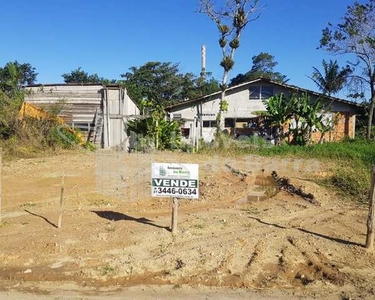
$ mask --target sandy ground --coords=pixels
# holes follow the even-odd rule
[[[0,229],[0,299],[275,299],[375,299],[375,256],[364,249],[367,209],[342,199],[330,191],[314,183],[314,179],[324,176],[329,172],[327,166],[315,161],[262,158],[255,156],[231,158],[171,153],[141,154],[102,151],[94,153],[85,152],[6,163],[4,167],[2,218]],[[150,168],[152,162],[180,162],[199,163],[200,181],[200,200],[180,200],[178,235],[173,237],[169,231],[171,210],[170,198],[150,198]],[[270,175],[273,170],[291,179],[291,183],[314,195],[319,204],[315,205],[299,197],[281,191],[275,195],[276,189]],[[59,209],[61,177],[65,175],[64,213],[61,229],[57,228]],[[234,174],[233,169],[239,170],[241,174]]]

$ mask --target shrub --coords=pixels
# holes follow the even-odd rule
[[[370,172],[364,166],[360,167],[338,168],[331,177],[326,182],[339,190],[343,194],[349,195],[356,199],[357,201],[361,202],[365,202],[368,200],[370,183]]]
[[[171,150],[178,149],[181,144],[181,137],[180,124],[175,121],[167,121],[163,119],[156,120],[150,117],[150,118],[130,120],[127,124],[127,128],[128,134],[132,139],[132,143],[136,144],[136,149],[144,151],[153,145],[153,146],[158,148],[160,150],[168,149]]]
[[[256,138],[245,141],[236,141],[228,137],[224,137],[225,142],[216,144],[216,148],[214,143],[206,144],[201,148],[201,152],[222,154],[226,155],[230,154],[234,155],[255,154],[265,156],[300,158],[314,158],[332,162],[335,166],[331,177],[322,181],[322,183],[327,184],[341,193],[349,196],[358,201],[363,202],[368,201],[368,194],[370,186],[370,169],[375,163],[375,141],[369,141],[361,138],[355,139],[346,139],[340,142],[319,144],[306,146],[288,145],[286,144],[274,147],[263,141]]]

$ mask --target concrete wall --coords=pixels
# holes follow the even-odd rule
[[[60,110],[59,115],[68,123],[89,123],[93,122],[96,109],[100,108],[102,99],[102,85],[88,85],[84,86],[62,85],[42,85],[38,86],[26,87],[27,93],[24,100],[31,103],[48,111],[56,109]]]
[[[257,116],[253,112],[266,110],[263,101],[258,99],[250,99],[250,86],[254,87],[259,86],[273,87],[273,94],[276,95],[283,93],[288,97],[291,93],[291,89],[286,87],[264,82],[258,82],[252,84],[242,85],[236,88],[229,89],[226,94],[225,100],[229,103],[228,111],[223,114],[223,122],[226,118],[237,119],[244,118],[249,119]],[[186,120],[183,128],[188,129],[195,125],[193,119],[198,120],[200,116],[200,104],[202,108],[202,121],[216,120],[216,116],[219,111],[220,93],[216,93],[197,101],[187,102],[176,107],[170,108],[171,118],[178,116]],[[355,133],[355,106],[346,103],[322,98],[322,102],[325,108],[331,112],[339,112],[343,114],[336,128],[337,132],[333,135],[332,133],[330,140],[338,140],[346,136],[354,137]],[[213,140],[215,128],[202,127],[202,137],[207,141]],[[310,93],[309,95],[312,102],[315,102],[320,96]],[[343,122],[346,124],[344,127]]]

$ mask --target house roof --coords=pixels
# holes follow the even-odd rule
[[[39,87],[61,86],[100,86],[112,88],[118,88],[122,87],[118,84],[111,84],[93,83],[58,83],[56,84],[35,84],[24,86],[24,88]]]
[[[358,107],[362,107],[362,105],[358,103],[351,101],[338,98],[329,96],[310,90],[302,88],[292,85],[277,82],[269,79],[263,78],[260,78],[250,81],[234,86],[230,87],[226,90],[227,92],[236,89],[249,85],[256,83],[262,82],[269,83],[276,85],[298,92],[303,92],[314,95],[319,97],[323,97],[326,99],[339,102]],[[172,108],[188,104],[192,104],[198,102],[204,101],[208,101],[214,96],[220,95],[221,91],[219,91],[214,93],[201,97],[194,99],[183,101],[167,106],[167,108]]]

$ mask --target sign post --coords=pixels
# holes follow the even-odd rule
[[[65,184],[65,173],[62,174],[61,182],[61,186],[60,201],[60,210],[58,222],[58,228],[61,228],[62,226],[63,207],[64,196]]]
[[[198,177],[199,169],[198,164],[189,164],[167,163],[152,163],[151,180],[151,189],[152,197],[170,197],[172,201],[172,210],[171,231],[173,235],[177,234],[178,204],[180,198],[195,199],[199,199],[199,190]]]
[[[174,197],[172,199],[172,212],[171,227],[171,231],[172,235],[176,235],[177,233],[177,229],[178,219],[177,221],[178,215],[178,207],[179,201],[178,203],[178,198]]]

